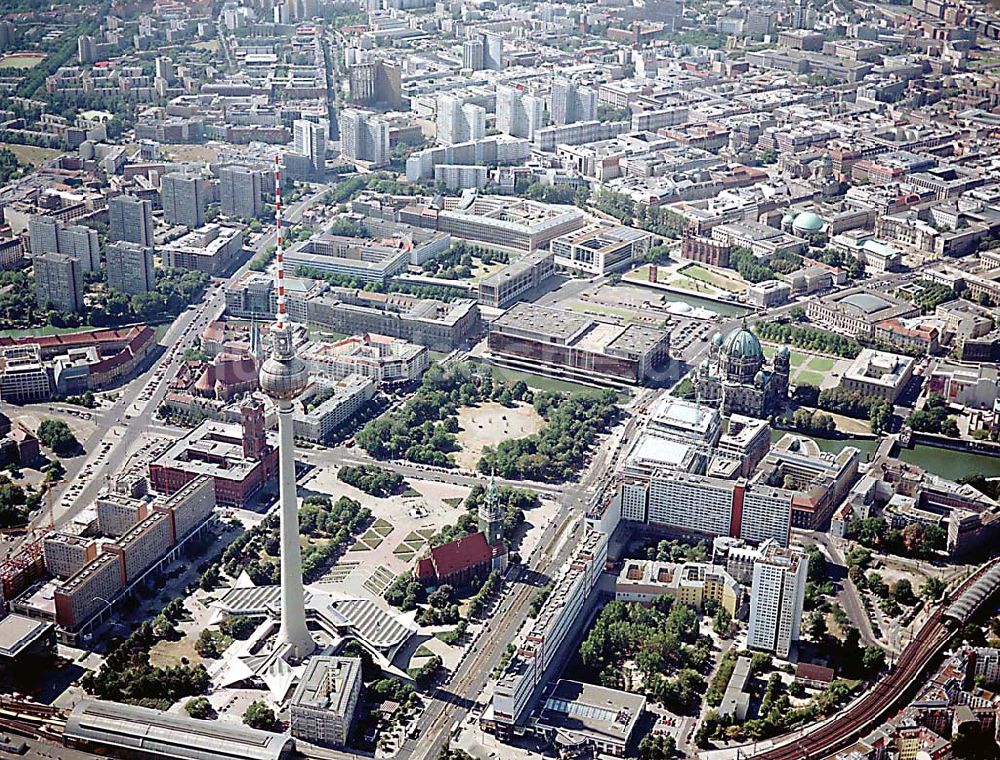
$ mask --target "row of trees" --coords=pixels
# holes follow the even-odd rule
[[[422,298],[449,301],[468,297],[468,292],[463,288],[421,284],[395,279],[386,284],[375,281],[366,281],[359,278],[319,270],[305,266],[298,266],[295,271],[296,276],[325,281],[334,286],[380,293],[401,293],[415,296]],[[262,269],[266,268],[267,262],[263,264]]]
[[[812,326],[795,325],[785,322],[760,322],[754,325],[754,330],[762,340],[783,345],[792,346],[803,349],[853,359],[861,352],[861,345],[853,339]]]

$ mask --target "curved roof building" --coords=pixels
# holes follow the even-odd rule
[[[64,735],[67,745],[83,748],[110,747],[142,757],[187,760],[284,760],[292,755],[293,744],[290,735],[265,732],[234,723],[200,720],[141,707],[96,700],[83,700],[75,707],[67,720]]]

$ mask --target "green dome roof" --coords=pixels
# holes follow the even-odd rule
[[[820,232],[824,225],[824,221],[817,214],[807,211],[801,213],[796,216],[793,222],[793,229],[807,233],[813,233]]]
[[[722,349],[729,358],[756,359],[763,361],[764,355],[760,342],[754,334],[745,328],[737,328],[727,336]]]

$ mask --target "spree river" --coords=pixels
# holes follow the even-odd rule
[[[957,451],[918,444],[911,449],[899,448],[898,455],[901,460],[917,465],[936,475],[952,480],[969,475],[981,474],[989,478],[1000,477],[1000,457],[995,457],[984,454]],[[846,446],[852,446],[859,449],[865,459],[869,459],[878,446],[878,440],[871,438],[849,438],[829,439],[807,436],[815,440],[820,449],[826,452],[837,453]],[[777,440],[788,431],[773,430],[772,439]]]

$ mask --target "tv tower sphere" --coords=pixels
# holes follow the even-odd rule
[[[287,327],[276,330],[273,337],[274,349],[271,356],[261,365],[259,380],[261,390],[274,400],[293,400],[301,394],[308,384],[308,369],[305,363],[294,354],[291,345],[291,339]]]

